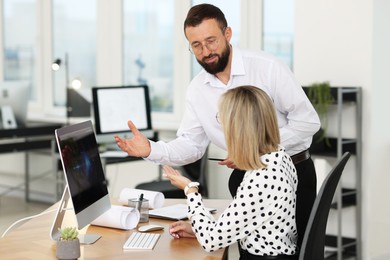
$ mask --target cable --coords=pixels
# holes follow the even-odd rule
[[[17,224],[23,221],[24,221],[37,217],[50,213],[54,211],[58,211],[57,207],[56,209],[45,211],[35,215],[23,218],[18,220],[8,227],[4,232],[1,237],[2,238]],[[68,210],[68,208],[64,209],[62,210]]]

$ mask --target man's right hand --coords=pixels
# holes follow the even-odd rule
[[[150,154],[151,150],[149,140],[143,135],[140,132],[133,123],[133,122],[129,120],[128,122],[128,126],[132,133],[133,133],[133,137],[129,140],[127,140],[123,139],[116,135],[114,137],[116,142],[118,146],[119,147],[130,156],[141,157],[148,157]]]

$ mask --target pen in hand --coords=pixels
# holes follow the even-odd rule
[[[208,158],[208,160],[217,161],[223,161],[226,159],[214,158]]]
[[[222,158],[208,158],[208,160],[217,161],[218,163],[216,164],[221,165],[222,165],[227,167],[233,169],[237,168],[235,164],[229,159],[231,158],[220,159]]]

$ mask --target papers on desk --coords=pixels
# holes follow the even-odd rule
[[[91,223],[93,225],[108,227],[113,228],[128,230],[135,228],[138,224],[140,219],[140,214],[138,210],[133,208],[122,206],[112,205],[111,208]]]
[[[149,210],[149,217],[150,217],[173,220],[183,220],[187,219],[188,206],[185,204],[176,204],[174,205],[168,206],[157,209],[151,210]],[[214,208],[205,208],[211,212],[209,213],[213,213],[217,210]]]
[[[155,209],[160,208],[163,206],[165,198],[164,194],[160,192],[151,191],[147,190],[137,189],[128,188],[124,188],[120,193],[119,198],[119,202],[123,205],[128,205],[128,200],[130,199],[139,198],[142,193],[145,200],[146,198],[149,202],[149,208],[151,209]]]

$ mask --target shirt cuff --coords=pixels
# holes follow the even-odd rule
[[[164,156],[162,147],[156,142],[149,140],[151,151],[148,157],[145,158],[143,158],[156,163],[160,163],[162,157]]]

